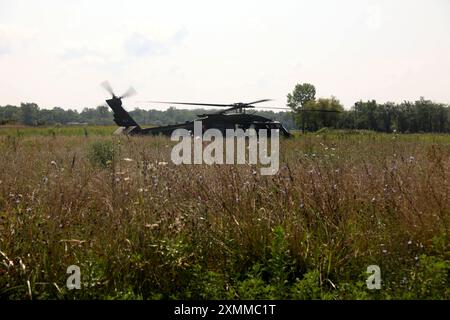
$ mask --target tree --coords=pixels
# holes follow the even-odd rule
[[[287,104],[293,111],[297,112],[304,107],[307,102],[315,100],[316,89],[315,89],[314,85],[307,83],[302,84],[297,84],[292,93],[287,94]]]
[[[20,108],[10,105],[6,105],[8,106],[0,107],[0,124],[13,123],[18,122],[20,119],[21,115]]]
[[[296,85],[292,93],[287,94],[287,104],[296,114],[301,113],[304,109],[308,102],[315,100],[316,89],[315,89],[314,85],[307,83],[297,84]],[[305,132],[305,127],[306,115],[302,115],[298,116],[294,115],[298,121],[299,119],[301,123],[302,132]]]
[[[97,106],[96,109],[96,122],[101,125],[110,124],[113,117],[112,113],[111,113],[109,108],[106,106]]]
[[[338,127],[340,117],[340,113],[344,111],[344,107],[340,104],[339,100],[334,97],[329,98],[320,98],[316,101],[317,100],[312,100],[308,101],[300,111],[297,116],[298,122],[302,124],[302,128],[312,131],[316,131],[323,127],[334,128]]]
[[[391,129],[392,123],[392,119],[393,111],[395,108],[395,104],[390,102],[384,104],[379,106],[380,116],[382,119],[383,128],[382,130],[389,133],[393,131]]]
[[[379,112],[377,112],[378,108],[378,103],[374,100],[365,102],[361,101],[355,103],[353,110],[355,113],[356,128],[361,129],[366,129],[378,131],[379,129],[378,122],[378,118]]]
[[[28,125],[35,125],[37,122],[37,117],[39,110],[39,108],[37,104],[33,103],[21,103],[21,108],[20,106],[21,111],[21,115],[20,119],[23,124]]]

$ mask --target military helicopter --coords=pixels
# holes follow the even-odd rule
[[[122,99],[136,94],[136,91],[131,87],[121,96],[116,96],[109,82],[105,81],[101,85],[112,95],[111,99],[106,100],[106,102],[113,112],[114,116],[114,121],[120,128],[114,133],[121,133],[129,135],[162,135],[171,136],[172,132],[177,129],[185,129],[194,133],[194,121],[202,121],[202,130],[205,131],[211,128],[218,129],[224,134],[226,129],[241,129],[245,130],[252,128],[258,132],[259,129],[268,129],[268,134],[270,134],[270,129],[274,129],[279,130],[280,134],[286,137],[292,136],[289,132],[281,123],[262,116],[246,112],[247,109],[255,108],[255,104],[270,101],[270,99],[264,99],[246,103],[219,104],[203,103],[179,102],[155,101],[145,101],[148,103],[159,103],[175,105],[186,105],[203,106],[220,107],[225,109],[210,113],[198,115],[196,120],[172,125],[161,126],[149,128],[142,128],[130,115],[122,106]],[[286,108],[269,108],[272,109],[288,109]]]

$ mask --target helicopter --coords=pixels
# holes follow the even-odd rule
[[[194,133],[194,122],[201,121],[203,131],[210,129],[219,129],[224,135],[227,129],[241,129],[246,130],[251,128],[257,131],[261,129],[267,129],[269,135],[271,129],[279,130],[280,134],[286,137],[291,137],[291,134],[281,123],[262,116],[247,112],[246,110],[255,108],[254,104],[270,101],[272,99],[263,99],[247,103],[216,104],[216,103],[178,102],[156,101],[144,101],[148,103],[158,103],[175,105],[207,106],[225,108],[222,110],[198,115],[196,120],[170,125],[147,128],[142,128],[130,115],[122,106],[122,99],[136,94],[136,90],[131,87],[121,96],[116,95],[108,81],[104,81],[101,86],[112,95],[112,99],[107,99],[106,102],[113,112],[114,118],[114,122],[120,127],[115,133],[120,133],[128,135],[160,135],[171,136],[173,131],[177,129],[185,129]],[[286,108],[269,108],[272,109],[288,109]]]

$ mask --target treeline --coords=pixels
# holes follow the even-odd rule
[[[329,127],[341,129],[358,129],[371,130],[381,132],[388,132],[415,133],[426,132],[443,133],[450,132],[450,106],[421,98],[414,102],[406,101],[400,104],[390,103],[379,104],[374,100],[364,102],[362,101],[357,102],[350,110],[344,110],[341,108],[336,108],[340,113],[320,112],[303,112],[306,122],[305,126],[307,131],[314,131],[324,127]],[[297,122],[301,129],[301,119],[302,115],[297,115]],[[325,100],[338,101],[331,99],[318,99]],[[318,106],[324,105],[319,103]]]
[[[355,104],[350,111],[345,114],[342,125],[344,127],[352,127],[358,129],[367,129],[376,131],[387,132],[397,131],[398,132],[409,132],[413,133],[420,132],[437,132],[439,133],[450,132],[450,106],[440,103],[436,103],[422,98],[414,102],[410,102],[406,101],[399,104],[390,103],[378,104],[374,100],[365,102],[360,101]]]
[[[380,104],[373,100],[364,102],[360,101],[354,104],[350,110],[345,110],[336,98],[327,99],[321,98],[307,101],[303,106],[298,106],[291,112],[258,111],[255,113],[280,122],[288,129],[303,129],[307,131],[316,131],[324,127],[342,129],[362,129],[383,132],[397,132],[410,133],[427,132],[450,133],[450,108],[447,104],[437,103],[421,98],[414,102],[406,101],[400,104],[388,103]],[[76,110],[67,110],[57,107],[50,109],[40,109],[36,103],[22,103],[19,107],[9,105],[0,107],[0,124],[22,124],[31,126],[81,123],[103,125],[113,125],[113,114],[107,106],[99,106],[95,108],[84,108],[80,113]],[[129,113],[141,125],[164,125],[193,120],[199,115],[212,111],[201,109],[180,109],[170,108],[164,111],[158,110],[145,110],[137,108]],[[339,111],[334,113],[328,111]]]
[[[99,106],[95,108],[84,108],[80,113],[76,110],[67,110],[57,107],[50,109],[41,109],[36,103],[22,103],[19,107],[10,105],[4,106],[0,106],[0,124],[22,124],[31,126],[63,124],[62,125],[80,123],[103,125],[113,125],[113,115],[110,109],[105,106]],[[164,111],[158,110],[145,110],[137,108],[129,113],[138,124],[145,125],[156,125],[154,126],[173,124],[197,119],[197,115],[210,112],[213,110],[195,109],[180,109],[170,108]],[[287,112],[258,111],[257,114],[282,122],[288,129],[295,129],[296,125],[291,113]]]
[[[287,105],[291,108],[298,127],[305,131],[316,131],[322,128],[355,129],[362,129],[383,132],[401,132],[406,133],[429,132],[435,132],[439,133],[450,132],[450,108],[447,104],[433,102],[422,97],[414,102],[405,101],[398,104],[390,103],[379,104],[374,100],[356,102],[349,111],[345,109],[336,97],[315,99],[316,91],[315,86],[309,83],[297,84],[292,92],[287,95]]]

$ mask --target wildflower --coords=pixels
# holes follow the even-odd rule
[[[22,260],[23,259],[19,259],[19,263],[21,268],[24,272],[26,271],[26,267]]]

